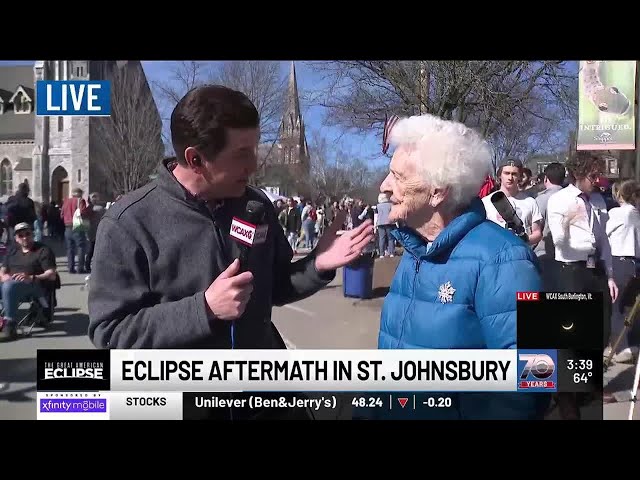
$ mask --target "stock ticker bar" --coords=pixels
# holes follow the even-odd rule
[[[600,362],[590,362],[589,349],[557,349],[547,343],[538,347],[530,343],[527,349],[471,350],[44,350],[38,350],[37,419],[46,419],[242,419],[280,417],[285,408],[294,419],[299,412],[312,412],[312,417],[321,419],[380,418],[437,418],[440,412],[455,411],[461,393],[474,392],[501,395],[542,392],[587,391],[598,383]],[[527,305],[529,316],[535,308]]]

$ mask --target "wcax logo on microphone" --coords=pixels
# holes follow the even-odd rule
[[[234,216],[231,225],[230,235],[246,245],[251,246],[264,243],[267,237],[268,229],[268,225],[261,225],[257,226],[241,220]]]
[[[36,116],[110,116],[111,110],[111,86],[109,81],[94,81],[65,80],[61,81],[36,81]]]
[[[537,392],[553,392],[557,391],[557,382],[558,374],[556,366],[557,364],[557,350],[522,350],[518,349],[518,370],[520,373],[518,380],[518,391]]]
[[[37,359],[38,376],[37,381],[37,391],[99,391],[110,390],[110,355],[108,350],[38,350]]]

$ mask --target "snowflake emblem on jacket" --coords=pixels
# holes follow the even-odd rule
[[[440,302],[444,304],[447,303],[451,303],[453,299],[453,296],[456,291],[456,289],[452,287],[450,280],[448,282],[440,286],[438,291],[438,295]]]

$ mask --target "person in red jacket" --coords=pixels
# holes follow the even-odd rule
[[[87,249],[87,238],[88,222],[84,222],[74,224],[74,217],[75,213],[79,208],[80,218],[85,221],[91,213],[86,201],[82,198],[83,192],[79,187],[72,190],[72,197],[64,200],[61,212],[61,217],[65,226],[65,243],[66,247],[69,273],[86,273],[85,268],[85,261]],[[76,272],[76,250],[78,253],[78,269]]]

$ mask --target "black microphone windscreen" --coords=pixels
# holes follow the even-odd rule
[[[491,197],[491,201],[494,206],[498,212],[507,223],[513,223],[517,224],[521,222],[516,212],[506,196],[502,191],[496,191]]]
[[[245,209],[246,213],[246,220],[251,223],[255,225],[260,224],[264,222],[265,212],[265,208],[263,202],[252,200],[248,201]]]

